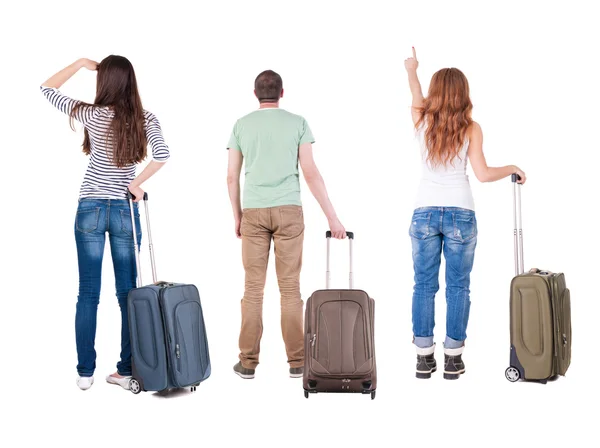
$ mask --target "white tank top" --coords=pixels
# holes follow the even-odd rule
[[[425,140],[425,126],[423,125],[415,132],[420,145],[422,161],[422,174],[416,201],[415,208],[426,207],[458,207],[474,211],[474,203],[467,173],[466,175],[469,141],[467,137],[457,157],[446,164],[432,168],[427,159],[428,152]]]

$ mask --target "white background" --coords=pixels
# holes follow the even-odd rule
[[[3,428],[0,432],[2,446],[38,446],[51,441],[65,447],[130,446],[315,447],[394,446],[486,446],[490,443],[520,447],[571,442],[578,447],[596,431],[598,396],[598,222],[598,25],[588,3],[518,2],[303,2],[194,2],[194,8],[183,2],[4,2],[0,19],[2,50],[2,220],[2,309],[0,313]],[[281,106],[306,117],[316,137],[315,154],[335,206],[346,229],[356,231],[356,284],[377,300],[376,330],[379,383],[376,401],[360,395],[318,394],[305,401],[300,380],[289,380],[279,325],[279,300],[274,271],[270,267],[265,295],[263,348],[256,379],[244,382],[230,371],[236,360],[243,278],[239,240],[235,239],[226,185],[226,144],[235,119],[258,107],[252,93],[254,76],[268,67],[282,74],[286,94]],[[76,388],[74,318],[78,282],[73,227],[78,191],[88,159],[79,151],[83,133],[70,131],[67,117],[52,108],[37,90],[40,83],[81,56],[99,60],[112,53],[127,56],[135,66],[144,106],[159,117],[173,158],[146,186],[150,194],[159,278],[197,284],[202,296],[214,373],[193,395],[186,393],[163,399],[149,392],[137,396],[102,381],[113,370],[119,354],[119,314],[109,253],[106,258],[98,320],[96,385],[85,393]],[[409,92],[403,62],[413,44],[417,49],[424,92],[434,71],[447,66],[460,67],[470,80],[475,119],[483,126],[485,154],[490,165],[518,164],[530,179],[523,191],[526,265],[565,273],[572,297],[573,361],[567,377],[546,385],[510,383],[503,377],[509,356],[508,286],[513,275],[511,181],[482,185],[471,175],[479,225],[479,238],[472,280],[472,307],[465,354],[467,373],[457,382],[444,381],[439,371],[430,381],[415,380],[411,325],[412,263],[408,230],[419,173],[418,152],[411,129]],[[303,183],[306,228],[304,266],[301,281],[303,298],[324,285],[325,218]],[[77,99],[94,100],[95,73],[81,71],[61,89]],[[346,245],[336,243],[333,284],[342,287],[346,281]],[[437,300],[438,363],[442,361],[445,308],[443,286]]]

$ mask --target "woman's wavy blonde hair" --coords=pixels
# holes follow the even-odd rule
[[[419,108],[420,118],[414,126],[418,129],[421,125],[425,125],[425,142],[428,150],[427,161],[434,167],[451,163],[458,155],[466,139],[467,128],[474,122],[471,117],[472,105],[469,95],[469,86],[467,78],[458,68],[445,68],[436,72],[432,77],[427,97],[423,100],[423,106]]]

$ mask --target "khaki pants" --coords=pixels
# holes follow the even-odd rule
[[[264,290],[271,240],[274,240],[276,269],[281,297],[281,328],[290,367],[302,367],[304,362],[303,330],[303,302],[300,296],[299,280],[301,268],[304,231],[304,223],[302,206],[282,206],[276,207],[244,210],[241,224],[242,244],[242,255],[245,272],[245,292],[242,301],[242,323],[239,341],[240,353],[239,358],[244,368],[254,369],[259,363],[260,342],[263,328],[262,321],[262,310]]]

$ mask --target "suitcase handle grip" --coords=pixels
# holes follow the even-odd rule
[[[127,198],[130,199],[135,200],[136,198],[129,190],[127,193]],[[148,200],[148,193],[146,192],[144,192],[143,200],[146,201]]]
[[[517,173],[513,173],[511,176],[511,181],[514,183],[521,180],[521,178]]]
[[[350,239],[354,239],[354,233],[352,232],[346,231],[346,236]],[[330,238],[332,237],[332,233],[329,229],[326,233],[326,238]]]

